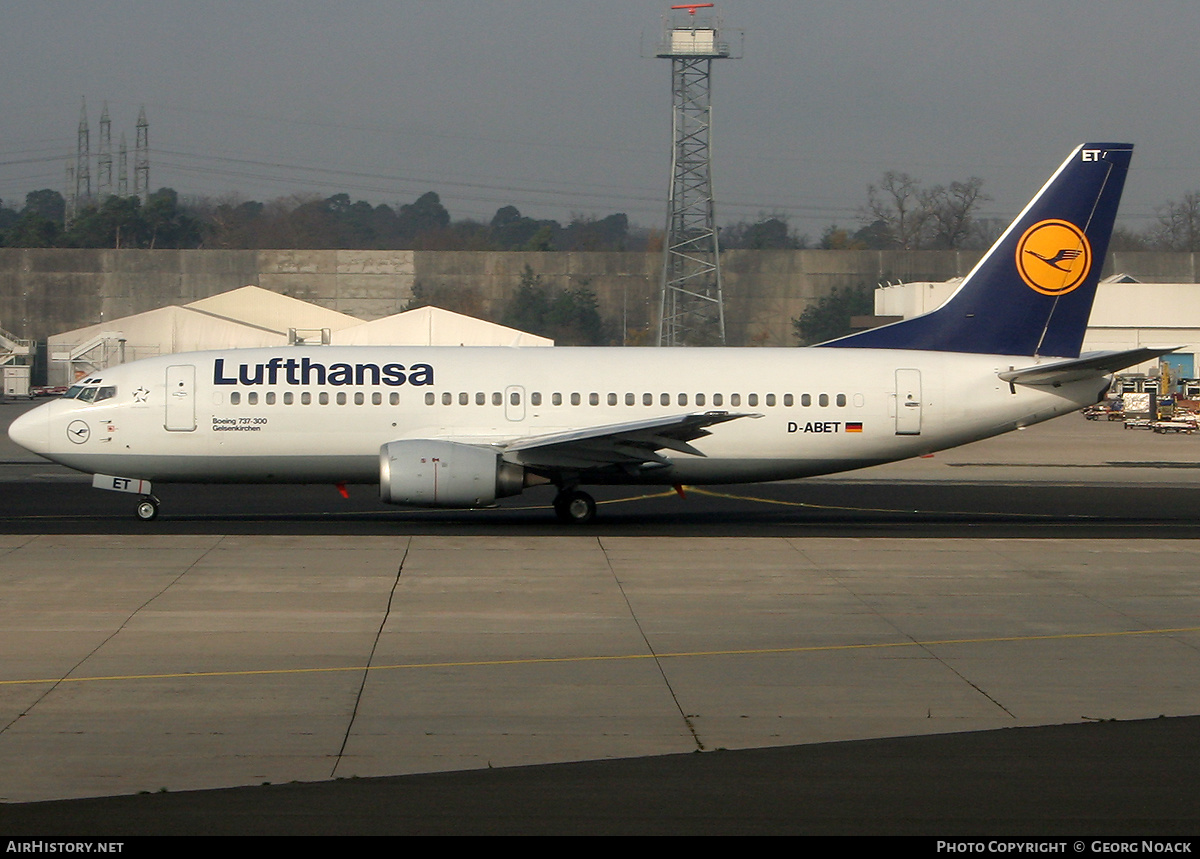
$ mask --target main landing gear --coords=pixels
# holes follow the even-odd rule
[[[143,521],[153,521],[158,515],[160,502],[154,495],[145,495],[140,499],[135,511],[138,518]]]
[[[596,513],[596,502],[588,493],[575,489],[563,489],[556,497],[554,501],[554,507],[557,518],[561,522],[580,525],[591,523],[595,519]]]

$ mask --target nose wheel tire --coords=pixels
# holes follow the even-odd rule
[[[587,524],[593,521],[596,515],[596,504],[593,498],[585,492],[577,490],[567,490],[559,493],[554,502],[554,508],[559,521],[571,524]]]
[[[135,511],[138,518],[143,521],[152,521],[158,516],[159,510],[159,503],[158,499],[152,496],[146,496],[139,501]]]

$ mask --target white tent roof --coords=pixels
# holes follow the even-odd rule
[[[334,331],[358,325],[362,322],[358,318],[251,285],[188,303],[186,307],[250,325],[254,325],[286,334],[288,328],[307,329],[330,329]]]
[[[126,340],[130,348],[150,347],[156,350],[152,354],[168,354],[177,352],[287,344],[287,334],[240,323],[185,307],[169,306],[112,321],[97,324],[54,335],[49,338],[50,350],[82,344],[101,336]]]
[[[57,334],[48,338],[51,383],[58,384],[73,381],[80,371],[87,372],[88,367],[100,369],[122,362],[180,352],[287,345],[287,334],[233,321],[187,307],[170,306]]]
[[[553,340],[494,323],[435,307],[423,307],[342,329],[333,333],[333,344],[345,345],[529,346],[554,346]]]

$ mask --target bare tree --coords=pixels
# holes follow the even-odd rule
[[[929,243],[934,248],[957,249],[967,246],[976,236],[977,231],[973,215],[980,204],[992,198],[981,192],[983,179],[972,177],[964,182],[952,181],[948,187],[935,186],[922,195],[922,202],[928,213]]]
[[[927,248],[955,249],[978,243],[980,237],[974,215],[980,204],[992,198],[982,192],[982,179],[974,176],[965,181],[922,188],[919,182],[907,174],[887,171],[878,185],[868,185],[868,204],[859,217],[875,234],[887,237],[886,244],[896,248],[912,250]]]
[[[903,249],[917,249],[921,247],[927,214],[922,204],[919,183],[906,173],[887,171],[878,186],[873,184],[868,186],[868,203],[861,219],[867,223],[882,222],[890,236],[894,246]]]
[[[1113,231],[1108,246],[1109,251],[1120,252],[1145,251],[1152,250],[1154,245],[1153,229],[1145,231],[1138,231],[1122,226],[1116,226]]]
[[[1162,249],[1180,251],[1200,251],[1200,190],[1186,193],[1180,201],[1171,201],[1156,209],[1158,223],[1152,230],[1155,244]]]

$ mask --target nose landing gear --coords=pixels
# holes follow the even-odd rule
[[[140,499],[135,511],[137,518],[143,521],[151,521],[158,517],[160,502],[154,495],[145,495]]]

